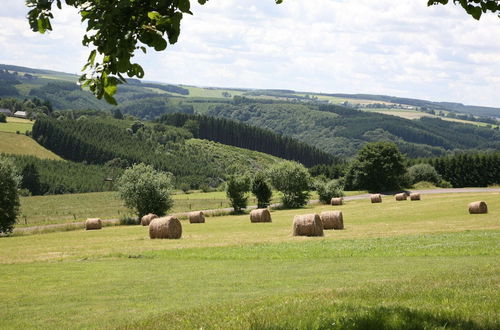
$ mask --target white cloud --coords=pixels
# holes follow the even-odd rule
[[[286,88],[298,90],[322,92],[373,93],[484,105],[500,106],[497,92],[500,88],[499,74],[500,70],[500,22],[495,15],[484,16],[479,22],[474,20],[459,7],[451,5],[426,7],[427,1],[360,0],[352,1],[319,0],[309,1],[286,0],[282,5],[275,5],[273,0],[211,0],[203,6],[192,3],[194,15],[184,17],[179,42],[160,54],[151,49],[147,55],[137,55],[136,60],[146,69],[146,79],[169,82],[210,86],[265,88]],[[77,72],[83,64],[87,51],[81,44],[83,29],[75,12],[66,10],[57,13],[53,32],[48,36],[37,35],[29,31],[22,6],[18,0],[6,0],[8,11],[0,10],[0,18],[3,27],[0,31],[0,62],[72,72]]]

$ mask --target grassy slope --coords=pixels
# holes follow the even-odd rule
[[[40,158],[46,159],[50,159],[61,160],[62,158],[38,144],[37,142],[29,137],[22,134],[9,133],[5,132],[0,132],[0,153],[12,154],[25,155],[33,155]]]
[[[7,123],[0,123],[0,132],[6,132],[15,133],[18,131],[23,134],[27,131],[31,131],[33,126],[34,122],[25,119],[10,117],[7,118]]]
[[[48,327],[219,328],[265,327],[330,328],[333,322],[342,328],[407,328],[412,325],[417,327],[480,328],[499,326],[499,303],[496,290],[500,268],[497,257],[500,246],[500,200],[497,194],[462,194],[458,195],[424,195],[421,202],[396,202],[389,200],[374,206],[365,200],[353,201],[341,207],[347,229],[343,231],[329,231],[324,238],[290,237],[293,214],[323,211],[332,207],[320,206],[310,209],[279,211],[273,213],[273,224],[250,224],[247,216],[209,218],[203,226],[183,222],[184,231],[182,240],[148,240],[146,227],[111,227],[92,232],[79,231],[0,239],[0,293],[0,317],[5,327]],[[487,201],[490,208],[489,215],[467,215],[467,202],[481,199]]]

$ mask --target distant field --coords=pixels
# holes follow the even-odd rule
[[[345,231],[327,231],[322,238],[291,237],[293,215],[330,210],[332,206],[310,206],[306,209],[274,211],[272,223],[260,224],[250,223],[248,215],[207,218],[206,224],[191,224],[183,220],[183,237],[178,240],[150,240],[147,227],[137,226],[107,227],[99,231],[74,231],[5,238],[0,238],[0,316],[3,328],[62,328],[177,329],[457,329],[498,329],[500,325],[498,290],[500,267],[500,200],[497,193],[426,195],[418,202],[397,202],[388,198],[381,204],[372,204],[367,200],[350,201],[338,207],[344,214]],[[484,199],[489,204],[489,214],[468,215],[467,202]]]
[[[32,155],[44,159],[52,159],[61,160],[62,158],[38,144],[37,142],[29,137],[22,134],[9,133],[5,132],[0,132],[0,153],[23,155]]]
[[[0,132],[5,132],[16,133],[18,130],[21,134],[25,134],[26,131],[31,131],[33,126],[34,122],[29,120],[18,118],[11,117],[7,117],[7,123],[0,123]]]
[[[196,87],[188,86],[180,86],[182,87],[189,90],[189,94],[188,97],[197,97],[218,98],[223,98],[222,92],[226,92],[230,94],[231,94],[231,98],[236,95],[241,95],[245,92],[241,91],[232,90],[220,89],[212,89]]]

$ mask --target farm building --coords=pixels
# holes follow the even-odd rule
[[[0,114],[5,114],[3,115],[9,116],[11,115],[11,111],[9,109],[1,108],[0,109]]]
[[[27,119],[27,112],[23,111],[17,111],[12,115],[15,117],[20,118]]]

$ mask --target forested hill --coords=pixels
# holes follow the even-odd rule
[[[153,165],[157,169],[171,172],[175,175],[177,185],[185,183],[197,189],[201,184],[208,184],[216,186],[232,174],[251,172],[266,168],[280,159],[261,153],[220,144],[204,140],[194,139],[191,133],[185,129],[160,124],[150,125],[135,123],[130,127],[126,121],[114,120],[110,118],[81,117],[76,120],[65,118],[56,119],[44,118],[38,119],[33,127],[32,136],[43,146],[68,160],[97,164],[103,164],[115,160],[130,165],[134,163],[144,163]]]
[[[409,120],[398,117],[366,112],[329,105],[294,104],[288,103],[268,103],[248,101],[236,104],[222,104],[211,107],[206,114],[212,116],[236,120],[259,127],[267,128],[279,134],[296,138],[310,145],[315,146],[334,155],[350,157],[354,155],[362,144],[371,141],[394,141],[404,153],[411,157],[430,157],[443,155],[450,151],[474,149],[489,150],[500,150],[500,132],[497,130],[459,123],[445,121],[435,118],[422,118],[418,120]]]
[[[321,164],[329,164],[335,161],[333,155],[322,151],[312,146],[292,138],[283,136],[266,129],[261,128],[222,118],[218,118],[199,115],[191,115],[178,113],[164,115],[157,121],[165,124],[188,128],[196,137],[238,147],[262,152],[285,159],[298,161],[309,167]]]

